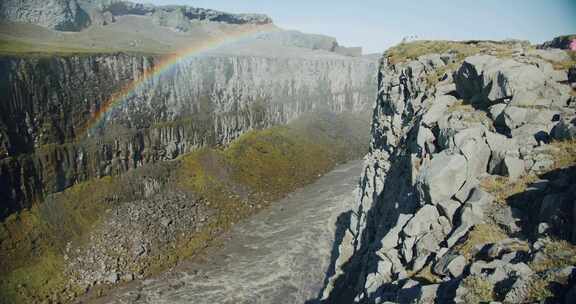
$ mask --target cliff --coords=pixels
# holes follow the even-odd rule
[[[61,191],[74,184],[91,178],[117,174],[154,162],[173,159],[178,156],[205,146],[225,145],[246,131],[286,123],[309,111],[324,110],[335,113],[366,111],[373,92],[372,81],[375,65],[371,60],[332,56],[314,58],[233,56],[216,55],[196,57],[184,60],[159,77],[152,77],[127,97],[117,102],[115,107],[104,116],[102,127],[87,128],[90,119],[100,111],[105,101],[159,62],[159,58],[118,54],[40,58],[21,58],[5,57],[0,59],[1,81],[0,147],[1,214],[5,216],[41,199],[43,194]]]
[[[128,15],[145,16],[151,17],[155,24],[168,27],[178,31],[186,31],[190,30],[192,22],[220,22],[230,24],[271,24],[272,20],[268,16],[256,14],[233,14],[207,9],[184,6],[155,6],[148,4],[135,3],[127,1],[107,0],[51,0],[47,1],[29,0],[8,0],[0,2],[0,20],[33,24],[59,31],[81,31],[92,25],[105,25],[115,22],[115,17]]]
[[[525,43],[514,42],[502,43],[473,41],[469,42],[415,42],[402,44],[387,51],[380,64],[378,94],[372,122],[372,139],[360,183],[360,196],[346,224],[341,227],[344,235],[334,246],[333,266],[327,270],[328,278],[321,298],[326,303],[471,303],[498,301],[509,303],[524,303],[544,300],[569,303],[574,299],[575,241],[574,221],[576,214],[575,163],[575,99],[565,67],[574,65],[574,53],[550,49],[538,50]]]

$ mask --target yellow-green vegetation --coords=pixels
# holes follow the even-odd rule
[[[110,51],[83,48],[71,47],[63,45],[49,44],[34,44],[26,42],[14,40],[0,39],[0,55],[37,55],[44,54],[52,56],[55,55],[67,55],[82,54],[105,53],[110,53]]]
[[[560,268],[568,266],[572,266],[576,265],[576,246],[564,240],[550,240],[545,243],[545,246],[543,252],[546,258],[537,260],[532,262],[530,266],[534,271],[539,272],[551,269]]]
[[[421,270],[413,275],[411,277],[415,280],[423,282],[426,284],[436,284],[442,282],[441,278],[436,275],[432,272],[432,264],[429,264]]]
[[[463,100],[458,100],[458,101],[448,107],[447,111],[448,113],[461,112],[471,112],[469,113],[476,112],[476,111],[473,106],[469,104],[464,102]]]
[[[572,139],[570,140],[560,141],[556,141],[550,144],[555,148],[552,153],[554,161],[554,169],[565,168],[576,164],[576,139]]]
[[[525,191],[529,185],[531,183],[535,182],[538,178],[535,174],[530,174],[521,177],[516,180],[511,180],[507,177],[501,176],[489,176],[483,179],[480,184],[482,188],[494,196],[497,203],[506,204],[507,199],[512,196],[521,193]]]
[[[0,244],[0,295],[14,303],[29,303],[39,300],[51,298],[55,291],[61,290],[66,287],[63,252],[67,242],[80,241],[83,235],[96,224],[104,210],[110,207],[105,201],[113,201],[120,189],[114,178],[106,177],[77,185],[59,194],[54,198],[10,216],[1,224]]]
[[[469,56],[479,53],[481,50],[477,45],[461,42],[439,40],[437,41],[417,41],[405,43],[402,43],[387,50],[386,55],[393,64],[414,60],[421,56],[429,54],[455,53],[459,59],[463,59]]]
[[[472,257],[475,251],[476,246],[483,244],[494,243],[501,241],[508,238],[507,234],[500,228],[496,225],[482,224],[478,224],[473,227],[468,234],[468,236],[465,241],[461,244],[457,245],[456,250],[468,259]]]
[[[450,106],[447,110],[448,113],[453,113],[457,112],[461,113],[461,120],[462,120],[468,123],[477,123],[481,124],[485,126],[492,131],[494,130],[493,121],[490,119],[485,111],[478,111],[470,104],[462,100],[458,100],[457,102]]]
[[[549,285],[552,281],[547,279],[536,276],[528,283],[527,288],[527,296],[525,301],[531,303],[539,302],[546,299],[554,296]]]
[[[484,278],[476,275],[472,275],[465,278],[462,283],[466,290],[466,294],[462,295],[462,299],[465,303],[472,304],[483,303],[487,303],[493,301],[494,297],[494,285]]]
[[[99,54],[107,54],[122,53],[140,55],[146,55],[155,56],[165,54],[170,54],[173,52],[165,51],[161,51],[141,50],[125,48],[98,48],[74,46],[70,46],[65,44],[53,43],[34,43],[12,39],[6,39],[0,38],[0,56],[36,57],[69,56],[79,56]]]

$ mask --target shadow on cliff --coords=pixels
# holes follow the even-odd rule
[[[342,243],[345,235],[346,230],[350,227],[352,211],[347,211],[339,215],[335,223],[336,228],[335,232],[334,243],[332,248],[331,253],[330,263],[325,273],[325,277],[323,285],[323,290],[327,285],[330,278],[335,274],[336,262],[339,256],[338,245]],[[320,300],[322,296],[322,289],[317,298],[308,300],[304,304],[317,304],[322,303]]]
[[[377,254],[381,246],[380,241],[397,222],[400,215],[415,212],[417,201],[414,196],[411,178],[411,163],[409,155],[400,155],[394,159],[390,159],[391,166],[385,178],[376,176],[371,180],[365,174],[360,186],[362,191],[369,184],[375,185],[377,179],[384,179],[384,186],[382,191],[372,193],[374,202],[371,209],[365,211],[360,208],[357,214],[366,218],[366,225],[362,231],[355,231],[354,234],[358,236],[355,241],[353,255],[341,268],[342,273],[337,278],[334,283],[334,287],[327,299],[321,301],[322,293],[315,299],[311,299],[305,303],[314,304],[320,303],[325,304],[353,303],[355,297],[363,291],[367,274],[377,272],[378,263],[381,259]],[[325,287],[335,272],[336,261],[339,255],[339,247],[346,229],[350,229],[350,218],[352,211],[340,215],[335,241],[333,245],[330,265],[326,272]],[[387,294],[391,286],[383,285],[373,296]],[[369,302],[375,299],[363,299]],[[340,223],[346,225],[341,227]],[[345,221],[340,219],[345,217]]]
[[[520,221],[520,225],[524,235],[518,236],[533,240],[537,238],[539,229],[546,230],[545,234],[551,234],[558,238],[574,243],[576,240],[576,230],[574,230],[574,223],[576,223],[576,205],[574,205],[576,198],[576,165],[564,168],[556,169],[539,175],[537,181],[528,185],[525,191],[512,195],[506,199],[507,204],[519,211],[515,218]],[[546,227],[537,227],[544,222]]]

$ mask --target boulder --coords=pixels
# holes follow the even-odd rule
[[[516,157],[510,156],[505,156],[503,161],[502,164],[502,171],[503,175],[508,176],[511,181],[515,181],[516,180],[525,174],[525,172],[524,161]]]
[[[490,203],[492,203],[494,198],[488,193],[478,188],[474,188],[470,197],[463,207],[461,208],[460,217],[460,225],[454,229],[447,241],[448,247],[451,247],[455,244],[475,225],[481,223],[484,219],[485,211]]]
[[[515,157],[519,156],[519,148],[515,141],[504,136],[500,134],[488,131],[485,133],[486,141],[491,151],[490,160],[488,166],[488,173],[493,174],[504,175],[503,170],[503,164],[504,160],[507,156],[511,157]]]
[[[439,209],[443,215],[447,217],[450,221],[451,222],[453,222],[454,216],[454,215],[460,207],[461,206],[460,202],[456,201],[457,200],[447,199],[449,200],[444,200],[439,202],[438,205]]]
[[[451,154],[444,150],[443,152],[436,154],[428,166],[422,168],[417,178],[417,187],[421,198],[427,203],[435,205],[439,202],[450,199],[461,187],[466,180],[467,174],[467,167],[466,158],[459,154]]]
[[[567,119],[563,119],[558,122],[553,128],[551,132],[552,137],[557,140],[561,140],[576,139],[576,118],[572,118]]]
[[[492,215],[493,220],[508,233],[511,234],[517,233],[521,231],[521,227],[517,224],[522,221],[523,215],[519,209],[511,207],[507,205],[506,206],[502,206],[498,208],[494,208]]]
[[[384,253],[394,248],[398,245],[399,238],[399,234],[402,230],[406,223],[413,217],[408,214],[400,214],[396,223],[380,241],[381,245],[381,249],[376,253]]]
[[[450,106],[457,102],[456,98],[450,95],[442,95],[432,100],[432,105],[426,112],[422,117],[422,122],[425,126],[432,127],[445,113],[449,106]]]
[[[421,235],[428,232],[432,229],[432,225],[437,221],[440,216],[435,206],[429,205],[425,205],[411,218],[406,225],[403,230],[404,234],[412,237]]]
[[[422,125],[419,129],[417,139],[417,144],[420,150],[424,153],[434,153],[435,151],[435,144],[434,146],[435,137],[431,130],[423,126]]]
[[[434,272],[440,275],[445,276],[449,275],[453,278],[457,278],[462,274],[467,263],[466,259],[464,256],[452,253],[453,254],[447,254],[440,258],[433,268]]]

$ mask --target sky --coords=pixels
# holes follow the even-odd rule
[[[336,37],[342,46],[362,46],[365,53],[379,53],[391,46],[400,42],[403,37],[416,36],[420,39],[446,39],[451,40],[484,39],[500,40],[514,38],[540,43],[559,35],[576,33],[576,0],[411,0],[225,0],[132,0],[138,2],[151,3],[159,5],[170,4],[181,4],[236,13],[263,13],[273,18],[275,24],[284,29],[293,29],[308,33],[323,34]]]

